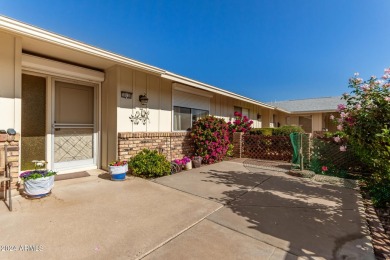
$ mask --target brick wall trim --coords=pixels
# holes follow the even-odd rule
[[[194,153],[194,147],[193,142],[190,136],[190,132],[139,132],[135,133],[129,132],[119,132],[118,135],[118,152],[117,156],[119,160],[128,160],[139,152],[144,149],[157,150],[166,156],[167,160],[172,160],[180,158],[184,156],[192,156]]]
[[[0,134],[0,174],[1,176],[4,172],[5,168],[5,156],[7,156],[7,161],[11,163],[11,174],[13,178],[13,181],[11,185],[12,188],[16,188],[16,184],[18,180],[19,172],[19,148],[20,134],[12,135],[4,134]],[[7,146],[7,155],[5,155],[5,146]],[[0,186],[0,190],[4,189]]]

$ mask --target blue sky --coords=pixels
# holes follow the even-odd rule
[[[384,68],[390,66],[389,0],[272,0],[214,1],[210,0],[148,1],[86,1],[0,0],[0,14],[146,63],[240,94],[262,101],[274,101],[329,96],[336,96],[348,91],[347,82],[354,72],[360,72],[362,77],[367,78],[372,75],[381,76]]]

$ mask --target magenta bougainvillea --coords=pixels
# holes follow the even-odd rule
[[[242,114],[241,113],[236,111],[235,113],[234,111],[234,116],[235,118],[233,122],[228,122],[229,128],[232,133],[237,132],[244,132],[244,133],[250,130],[253,123],[252,119],[251,121],[247,116],[242,116]]]
[[[193,125],[191,133],[191,137],[193,141],[195,146],[195,153],[203,158],[203,163],[210,164],[222,160],[226,154],[228,147],[230,143],[229,136],[229,126],[224,119],[211,116],[207,116],[196,121]]]
[[[184,165],[192,161],[191,160],[191,159],[185,156],[181,159],[175,159],[174,162],[179,165]]]

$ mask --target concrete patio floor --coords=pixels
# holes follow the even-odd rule
[[[268,170],[244,167],[241,162],[230,161],[203,167],[150,181],[132,177],[123,182],[114,182],[98,177],[99,171],[92,172],[90,177],[56,182],[52,195],[40,200],[27,200],[19,196],[14,197],[14,212],[7,212],[5,205],[0,205],[0,217],[1,227],[0,246],[17,246],[17,251],[0,250],[0,259],[167,259],[371,259],[375,259],[362,212],[362,206],[358,191],[311,181]],[[19,251],[21,245],[37,245],[44,250],[37,252]]]

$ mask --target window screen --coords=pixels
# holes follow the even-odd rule
[[[174,109],[174,130],[177,131],[183,131],[187,130],[191,128],[193,123],[194,122],[201,118],[206,116],[209,115],[209,111],[206,110],[181,107],[175,106]]]

